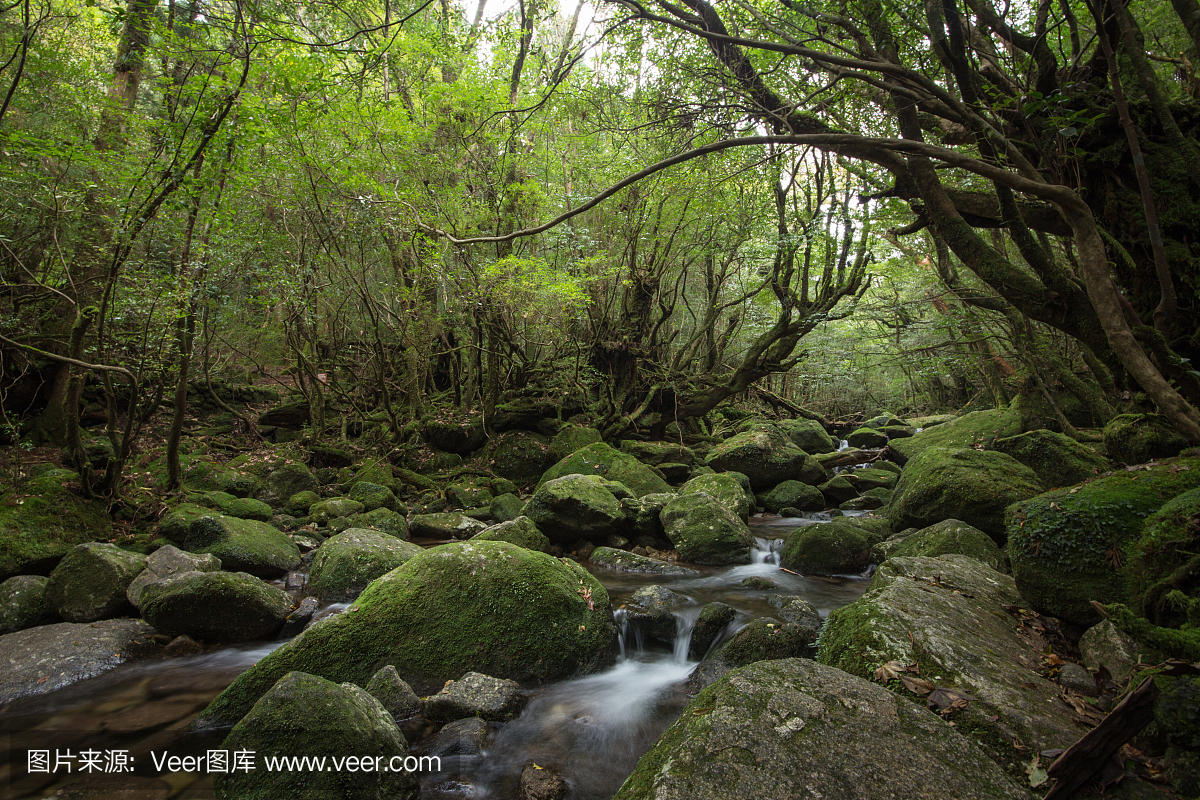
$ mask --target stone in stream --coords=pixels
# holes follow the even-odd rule
[[[873,678],[882,664],[917,665],[920,679],[975,697],[956,718],[960,728],[978,740],[998,762],[1017,769],[1029,762],[1026,753],[1071,746],[1079,737],[1079,730],[1056,685],[1039,673],[1045,641],[1034,635],[1008,609],[1026,607],[1012,579],[965,555],[945,555],[938,557],[891,558],[877,570],[866,593],[859,600],[832,613],[821,636],[818,660],[864,678]]]
[[[408,719],[420,714],[424,707],[424,702],[400,676],[392,665],[387,665],[374,674],[366,687],[367,692],[377,699],[392,716],[396,720]]]
[[[888,436],[884,433],[871,427],[863,426],[848,435],[846,440],[851,447],[866,449],[877,449],[887,446],[888,442]]]
[[[409,530],[411,537],[440,540],[453,539],[466,540],[488,528],[487,524],[456,512],[420,514],[413,517]]]
[[[147,557],[123,550],[112,544],[93,542],[76,546],[62,560],[51,574],[44,595],[46,604],[67,622],[89,622],[121,615],[130,610],[126,590],[140,572],[145,569]]]
[[[780,553],[780,563],[782,567],[793,570],[805,575],[857,575],[865,571],[871,563],[870,557],[872,546],[883,538],[850,518],[835,518],[829,522],[800,526],[790,533]]]
[[[904,557],[919,556],[934,557],[947,554],[959,554],[969,556],[1000,572],[1006,571],[1006,560],[1002,552],[987,534],[959,520],[949,519],[917,531],[906,537],[889,553],[889,557]]]
[[[219,559],[223,569],[248,573],[263,578],[277,578],[298,567],[301,562],[299,550],[291,539],[274,527],[266,523],[207,512],[198,514],[182,506],[160,523],[159,532],[181,549],[196,553],[210,553]]]
[[[24,575],[12,577],[0,584],[0,635],[60,621],[59,617],[45,602],[45,590],[48,579],[43,576]]]
[[[391,663],[419,694],[430,694],[470,670],[529,683],[543,683],[607,667],[615,661],[615,629],[607,593],[601,584],[579,565],[503,542],[471,542],[444,545],[426,550],[372,583],[344,613],[322,620],[256,663],[207,708],[199,725],[217,726],[239,718],[283,674],[294,669],[364,685],[379,668]]]
[[[634,499],[629,490],[623,485],[596,475],[570,474],[544,481],[526,503],[524,513],[553,543],[564,545],[582,538],[593,541],[603,541],[608,535],[625,533],[630,530],[630,518],[622,501]]]
[[[696,604],[689,598],[660,585],[650,585],[637,590],[623,607],[629,625],[636,627],[643,635],[672,647],[675,641],[677,626],[675,612]]]
[[[0,636],[0,704],[27,696],[44,694],[108,671],[131,659],[162,652],[153,639],[154,630],[142,620],[126,619],[112,619],[91,623],[60,623],[36,627]]]
[[[725,472],[721,473],[712,473],[696,476],[683,485],[679,491],[679,495],[698,494],[706,494],[720,502],[723,506],[744,521],[748,520],[750,513],[755,507],[756,497],[751,493],[749,479],[737,472]]]
[[[536,764],[530,763],[524,767],[519,780],[517,800],[565,800],[569,793],[569,786],[563,778],[552,771]]]
[[[712,448],[705,460],[706,465],[718,471],[732,470],[747,475],[756,492],[765,492],[784,480],[795,480],[814,485],[823,482],[827,476],[823,467],[809,454],[795,445],[783,430],[770,423],[754,424],[752,429],[729,438]]]
[[[845,800],[1027,800],[1028,795],[974,744],[938,716],[870,682],[807,659],[793,658],[759,662],[731,672],[699,694],[643,757],[613,800],[789,800],[805,797]]]
[[[680,494],[662,509],[660,516],[664,532],[678,552],[681,560],[693,563],[719,566],[750,563],[754,539],[745,523],[719,501],[705,494]]]
[[[420,546],[386,534],[366,529],[351,528],[326,540],[317,551],[312,563],[309,580],[309,591],[327,602],[343,602],[355,599],[373,580],[399,566],[423,550]]]
[[[246,573],[213,572],[192,572],[180,574],[148,587],[142,596],[142,614],[161,633],[171,636],[187,635],[202,641],[233,642],[274,637],[281,629],[292,610],[291,595]]]
[[[713,645],[730,624],[737,616],[738,612],[731,606],[723,602],[715,601],[707,604],[703,607],[694,623],[688,653],[688,659],[698,661],[703,659]]]
[[[309,623],[317,611],[319,606],[318,598],[310,596],[303,599],[297,608],[288,615],[279,634],[279,639],[289,639],[299,634]]]
[[[172,576],[188,572],[213,572],[221,569],[221,560],[210,554],[195,554],[180,550],[172,545],[165,545],[148,556],[146,567],[127,588],[126,596],[132,606],[137,609],[141,608],[143,594],[149,586],[163,582]]]
[[[484,720],[473,717],[469,717],[445,724],[433,737],[421,744],[419,752],[424,755],[446,758],[454,756],[477,756],[482,754],[488,746],[494,733],[493,729]]]
[[[595,565],[618,571],[635,573],[668,575],[675,576],[701,574],[696,570],[627,551],[608,547],[597,547],[589,556],[590,561]]]
[[[503,541],[529,549],[547,553],[552,543],[527,516],[518,516],[513,519],[488,527],[471,538],[482,541]]]
[[[846,501],[859,496],[859,490],[850,476],[839,474],[817,487],[825,500],[825,504],[830,507],[835,507]]]
[[[488,721],[502,722],[513,719],[519,715],[527,700],[516,681],[500,679],[474,672],[469,672],[460,679],[449,683],[437,693],[425,698],[425,716],[430,720],[447,722],[468,717],[475,717]]]
[[[807,419],[793,419],[789,420],[781,420],[775,424],[784,431],[795,445],[809,454],[815,455],[835,451],[837,447],[836,443],[822,425],[818,421]]]
[[[890,457],[902,466],[928,447],[938,447],[954,450],[984,446],[996,440],[1016,436],[1022,432],[1021,416],[1014,406],[997,409],[972,412],[916,434],[911,437],[889,441]]]
[[[821,491],[811,485],[792,480],[788,480],[778,484],[769,492],[760,498],[760,504],[768,512],[777,514],[784,508],[793,508],[803,511],[820,511],[826,507],[826,501]]]
[[[220,747],[230,751],[248,750],[254,752],[258,769],[215,774],[213,785],[218,800],[274,800],[285,797],[352,797],[358,800],[415,800],[420,790],[416,775],[399,767],[409,754],[405,738],[386,709],[366,691],[352,684],[337,684],[320,677],[291,671],[274,684],[231,731]],[[295,755],[322,757],[368,759],[372,768],[353,770],[270,770],[263,768],[265,758]],[[375,769],[377,763],[392,765],[390,769]]]

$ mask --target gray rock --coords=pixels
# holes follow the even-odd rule
[[[569,787],[566,781],[553,771],[539,765],[530,763],[525,766],[519,779],[517,800],[565,800],[569,793]]]
[[[425,699],[425,716],[435,721],[452,721],[468,717],[475,717],[489,721],[505,721],[517,717],[527,700],[516,681],[501,679],[469,671],[462,679],[452,682],[437,693]]]
[[[172,576],[188,572],[213,572],[221,569],[221,561],[211,554],[197,554],[183,551],[171,545],[167,545],[157,550],[148,557],[146,567],[133,581],[126,590],[126,597],[134,608],[140,609],[144,592],[150,585],[161,583]]]
[[[292,600],[288,593],[249,574],[218,572],[193,572],[176,575],[149,587],[142,595],[142,615],[161,633],[171,636],[187,635],[202,641],[232,642],[276,637],[292,610]]]
[[[125,591],[138,574],[145,568],[147,560],[145,556],[120,549],[116,545],[93,542],[76,546],[63,559],[51,574],[45,590],[45,602],[65,620],[72,622],[89,622],[120,615],[129,609]]]
[[[253,520],[246,520],[213,513],[196,516],[186,525],[186,533],[179,537],[175,534],[167,535],[182,549],[197,553],[209,553],[217,557],[225,570],[243,572],[265,578],[280,578],[301,564],[300,551],[291,539],[271,525]]]
[[[631,521],[621,500],[633,498],[626,487],[597,475],[569,474],[542,482],[525,506],[524,514],[554,543],[565,545],[582,538],[595,541],[604,541],[608,536],[628,532]]]
[[[1061,666],[1058,676],[1058,682],[1062,686],[1089,697],[1095,697],[1099,692],[1094,679],[1087,669],[1077,664],[1069,662]]]
[[[737,472],[698,474],[681,487],[679,495],[696,494],[706,494],[717,500],[727,509],[745,522],[755,505],[755,497],[750,491],[749,479]]]
[[[663,530],[677,550],[682,560],[698,564],[715,565],[748,564],[751,560],[750,553],[754,540],[746,523],[719,501],[705,494],[680,494],[665,506],[660,514]]]
[[[46,605],[44,594],[48,579],[43,576],[23,575],[12,577],[0,584],[0,635],[59,621],[58,615]]]
[[[317,597],[305,597],[297,608],[288,615],[279,634],[279,639],[289,639],[294,637],[304,630],[318,610],[319,604]]]
[[[422,744],[420,751],[423,755],[436,756],[440,758],[446,758],[454,756],[477,756],[482,754],[487,747],[493,735],[493,730],[484,720],[474,717],[469,717],[451,722],[442,727],[434,736]]]
[[[490,513],[492,518],[500,523],[514,520],[522,515],[524,504],[515,494],[505,493],[494,498],[490,506]]]
[[[690,598],[658,585],[650,585],[637,590],[630,598],[624,608],[628,624],[637,628],[642,634],[669,646],[674,644],[677,628],[676,616],[674,612],[695,604]]]
[[[718,601],[706,604],[701,610],[694,624],[687,658],[701,661],[732,621],[738,616],[738,612],[733,607]]]
[[[588,556],[594,565],[614,570],[635,573],[669,575],[699,575],[698,571],[646,556],[638,555],[632,552],[608,547],[598,547]]]
[[[805,630],[812,641],[816,641],[822,627],[823,622],[817,609],[808,601],[798,596],[785,596],[780,598],[779,617],[786,624],[792,624],[800,626]]]
[[[142,620],[124,619],[111,619],[88,624],[62,623],[41,626],[0,636],[0,703],[5,703],[22,697],[47,693],[112,669],[128,660],[161,651],[151,638],[155,631]]]
[[[877,685],[803,658],[757,663],[735,671],[701,693],[641,760],[613,800],[793,800],[797,798],[836,798],[840,800],[946,800],[1022,799],[1029,797],[974,744],[935,715]]]
[[[455,512],[423,514],[414,516],[409,527],[409,531],[412,537],[440,540],[449,539],[466,540],[487,529],[487,524]]]
[[[377,699],[395,720],[409,719],[421,713],[424,704],[408,684],[401,679],[394,666],[389,664],[374,674],[366,688],[367,692]]]
[[[1116,685],[1125,685],[1138,663],[1156,663],[1157,659],[1151,659],[1148,655],[1144,655],[1145,649],[1132,637],[1116,628],[1110,620],[1104,620],[1086,631],[1080,639],[1079,648],[1084,662],[1088,667],[1099,670],[1102,666],[1107,669]]]

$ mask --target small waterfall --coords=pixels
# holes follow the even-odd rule
[[[849,442],[843,439],[839,441],[837,451],[840,452],[844,450],[849,448]]]
[[[618,627],[619,658],[622,662],[633,655],[644,653],[644,644],[642,631],[634,624],[630,623],[627,609],[623,607],[614,611],[614,620]],[[629,644],[633,644],[630,652]]]
[[[779,565],[778,551],[782,548],[783,539],[768,539],[755,537],[755,545],[751,552],[752,560],[752,564],[772,564]]]
[[[678,665],[684,665],[688,663],[688,654],[695,623],[700,614],[702,607],[697,605],[674,612],[676,624],[676,630],[673,648],[674,663]]]

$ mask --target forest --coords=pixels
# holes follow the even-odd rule
[[[336,798],[563,800],[839,797],[1200,797],[1200,28],[1199,0],[471,0],[0,0],[0,646],[3,797]],[[335,767],[268,764],[290,757],[334,758]]]

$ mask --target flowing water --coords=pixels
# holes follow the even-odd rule
[[[799,594],[825,614],[856,599],[866,589],[863,577],[825,578],[799,576],[779,569],[777,555],[783,539],[796,526],[829,520],[825,512],[794,519],[755,516],[750,523],[757,536],[751,564],[721,569],[700,567],[699,575],[674,577],[593,570],[608,590],[620,629],[618,663],[607,671],[536,688],[519,719],[494,727],[492,742],[481,755],[443,758],[441,772],[422,774],[422,800],[478,799],[513,800],[522,767],[531,762],[558,772],[571,783],[573,800],[604,800],[612,796],[643,754],[689,702],[687,680],[698,662],[687,659],[693,625],[704,603],[719,599],[739,611],[723,638],[752,619],[776,613],[780,597]],[[45,696],[18,701],[0,709],[0,732],[6,732],[22,762],[0,765],[0,797],[46,797],[62,786],[64,775],[25,776],[24,752],[40,741],[52,749],[128,749],[139,765],[154,752],[199,755],[219,746],[223,732],[196,734],[185,730],[191,719],[235,677],[279,645],[275,642],[222,648],[202,655],[135,662]],[[695,602],[676,612],[676,637],[671,648],[651,642],[627,620],[621,607],[637,589],[654,584],[665,586]],[[211,781],[208,775],[182,771],[144,779],[145,798],[211,798]],[[433,730],[409,727],[404,732],[414,747]],[[323,607],[318,616],[342,612],[346,603]],[[775,588],[762,588],[762,581],[745,582],[751,578],[768,579]]]

